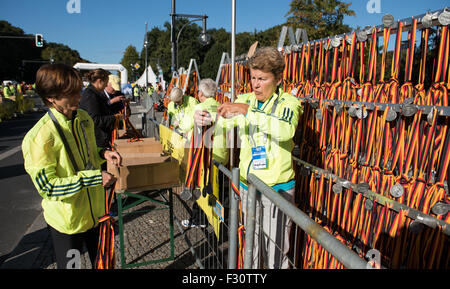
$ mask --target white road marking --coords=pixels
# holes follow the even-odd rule
[[[13,148],[5,152],[0,154],[0,161],[20,151],[21,151],[21,147],[23,146],[20,145],[18,146]]]

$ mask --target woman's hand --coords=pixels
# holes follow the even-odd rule
[[[246,115],[248,110],[249,106],[248,104],[236,103],[226,102],[218,107],[217,113],[221,116],[225,118],[230,118],[239,114],[241,114]]]
[[[104,154],[104,159],[105,157],[106,161],[113,163],[114,165],[118,167],[122,166],[122,159],[119,153],[115,151],[112,151],[106,150]]]
[[[106,171],[102,171],[102,183],[103,187],[109,187],[113,184],[115,183],[116,179],[114,176]]]
[[[114,115],[116,118],[117,119],[120,121],[123,121],[124,119],[124,115],[122,113],[118,113]]]
[[[212,119],[210,113],[206,111],[197,110],[194,114],[194,121],[197,126],[206,126],[211,124],[212,123]]]

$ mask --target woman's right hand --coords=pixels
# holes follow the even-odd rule
[[[198,110],[194,112],[194,121],[197,126],[206,126],[211,124],[212,123],[212,119],[211,116],[208,111],[204,111]]]
[[[122,113],[119,113],[115,114],[116,119],[120,120],[118,121],[123,121],[124,117]]]
[[[106,171],[102,171],[102,183],[103,187],[109,187],[113,184],[115,183],[116,179],[114,176]]]

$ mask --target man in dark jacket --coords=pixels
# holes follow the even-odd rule
[[[119,78],[115,75],[111,74],[109,76],[109,81],[105,89],[104,88],[104,92],[108,100],[108,104],[111,112],[113,114],[119,113],[125,107],[124,102],[126,98],[121,91]]]

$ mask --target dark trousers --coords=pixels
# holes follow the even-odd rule
[[[75,255],[71,254],[70,250],[74,249],[78,250],[80,256],[83,251],[83,245],[85,244],[87,248],[92,266],[92,268],[95,268],[95,262],[97,254],[98,245],[99,237],[99,231],[100,225],[85,232],[71,235],[67,234],[61,233],[55,229],[48,225],[49,230],[52,238],[54,250],[56,256],[57,266],[58,269],[64,269],[73,268],[72,265],[77,262]]]

